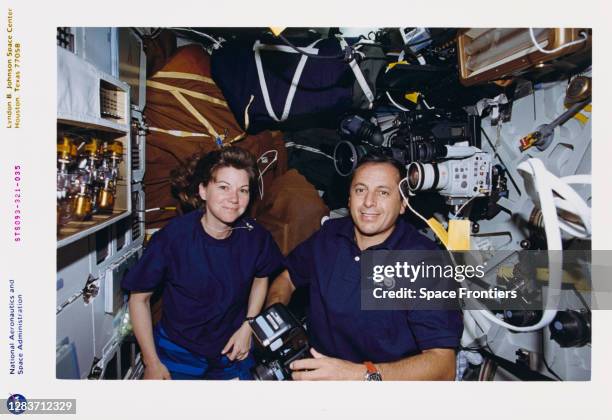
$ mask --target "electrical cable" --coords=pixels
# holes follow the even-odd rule
[[[385,91],[385,93],[390,102],[397,108],[405,112],[410,112],[410,110],[398,104],[391,96],[388,91]]]
[[[272,165],[277,161],[278,157],[278,151],[273,149],[265,152],[257,159],[257,164],[268,154],[273,153],[274,157],[267,165],[264,169],[260,171],[258,178],[258,182],[260,197],[263,201],[264,193],[264,187],[263,176]]]
[[[424,105],[425,105],[427,109],[431,110],[435,108],[436,107],[431,107],[423,97],[422,101]]]
[[[173,206],[164,206],[166,207],[161,207],[151,208],[143,210],[137,210],[137,212],[142,213],[147,213],[155,211],[176,211],[177,208]]]
[[[408,178],[404,178],[399,182],[398,186],[400,194],[401,195],[404,202],[409,209],[418,217],[428,226],[429,226],[429,222],[419,213],[414,209],[412,207],[402,188],[402,183],[404,182],[408,182]],[[410,191],[408,195],[411,195]]]
[[[552,50],[547,50],[541,47],[535,36],[534,29],[530,27],[529,30],[530,37],[533,44],[540,52],[547,54],[552,54],[570,46],[576,45],[585,42],[588,38],[588,34],[583,31],[580,33],[581,39],[570,42],[562,45]]]
[[[190,28],[170,27],[167,29],[172,29],[174,30],[191,32],[201,36],[213,42],[214,46],[214,49],[219,49],[222,45],[223,40],[218,40],[213,37],[212,36],[207,34]]]
[[[244,221],[244,226],[229,227],[224,229],[217,229],[209,226],[205,226],[204,222],[201,224],[205,227],[205,231],[207,229],[220,233],[228,232],[239,229],[247,229],[250,233],[254,228],[254,226],[249,223],[250,222]]]
[[[473,200],[478,196],[474,196],[469,199],[460,207],[459,208],[455,213],[456,218],[457,217],[460,216],[462,210]]]
[[[408,182],[407,176],[399,182],[398,187],[400,194],[404,202],[409,209],[414,214],[422,220],[435,234],[435,230],[431,226],[429,221],[427,220],[411,206],[409,201],[402,188],[402,182]],[[451,249],[450,250],[442,240],[441,242],[445,247],[448,253],[450,259],[454,265],[458,265],[457,264]],[[409,195],[412,195],[410,191],[409,190]]]
[[[491,140],[484,129],[485,128],[481,128],[481,133],[484,134],[486,140],[493,151],[495,155],[502,165],[503,169],[505,170],[508,177],[513,185],[519,196],[521,195],[521,191],[511,174],[506,168],[508,167],[504,162],[503,160],[497,151]]]
[[[285,145],[286,148],[294,148],[311,152],[312,153],[318,154],[323,156],[334,161],[335,159],[334,157],[325,153],[319,149],[309,146],[298,144],[294,142],[286,142]]]
[[[483,128],[481,128],[481,132],[484,134],[487,141],[489,145],[492,149],[493,151],[504,167],[506,167],[506,166],[497,151],[491,140],[488,136],[486,132]]]

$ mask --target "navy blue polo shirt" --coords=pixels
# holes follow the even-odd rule
[[[131,291],[152,291],[163,283],[163,311],[161,323],[170,340],[198,355],[209,357],[218,356],[230,337],[241,325],[245,319],[252,282],[255,277],[266,277],[276,272],[282,267],[283,257],[271,234],[252,219],[244,218],[235,223],[235,227],[251,225],[251,229],[234,229],[228,238],[220,240],[213,238],[205,232],[201,224],[202,210],[197,210],[172,220],[166,227],[154,235],[137,265],[131,269],[122,282],[122,288]]]
[[[354,224],[350,217],[328,220],[320,230],[296,248],[287,258],[286,262],[293,284],[297,287],[309,285],[308,331],[311,345],[323,354],[359,363],[364,361],[381,362],[392,362],[434,348],[458,348],[463,328],[461,311],[425,310],[361,310],[360,291],[360,251],[354,239]],[[434,243],[422,235],[411,225],[400,218],[390,236],[382,243],[368,249],[407,250],[434,250],[439,249]]]

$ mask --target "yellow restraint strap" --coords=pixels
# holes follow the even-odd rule
[[[208,131],[215,139],[219,137],[218,133],[215,130],[212,126],[193,106],[180,92],[175,91],[171,91],[171,93],[190,113],[202,124],[206,127]]]
[[[199,81],[211,84],[216,85],[213,79],[208,77],[190,73],[170,71],[159,71],[150,78],[170,78],[190,80]]]
[[[148,80],[146,86],[170,92],[202,125],[204,125],[212,137],[216,139],[219,135],[205,117],[201,115],[193,105],[183,96],[186,95],[220,105],[228,109],[227,102],[202,93],[196,92],[186,89],[150,80]],[[157,72],[152,78],[172,78],[196,80],[214,84],[213,80],[204,76],[197,75],[189,73],[175,72]],[[246,133],[241,133],[228,143],[233,143],[246,137]],[[253,99],[251,96],[251,100],[245,111],[245,120],[248,127],[248,116],[247,111]]]
[[[170,130],[154,127],[147,128],[151,131],[157,132],[161,132],[167,134],[177,137],[185,138],[186,137],[210,137],[210,135],[205,133],[200,133],[188,132],[180,130]]]
[[[209,95],[170,85],[150,80],[147,80],[147,86],[149,87],[167,91],[172,92],[179,92],[182,94],[223,106],[223,107],[228,108],[226,101],[215,98]]]

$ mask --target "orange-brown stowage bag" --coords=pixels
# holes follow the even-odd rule
[[[320,222],[322,217],[329,214],[329,210],[325,205],[314,186],[307,181],[298,171],[292,169],[274,180],[271,186],[265,192],[263,200],[255,203],[254,212],[258,222],[268,229],[272,234],[284,255],[286,255],[298,245],[309,237],[320,228]]]
[[[170,182],[170,172],[196,153],[203,154],[218,147],[207,128],[167,90],[148,86],[145,113],[146,121],[151,130],[147,135],[146,154],[145,188],[146,208],[170,207],[178,207],[178,201],[171,195]],[[159,71],[148,80],[175,88],[183,89],[224,101],[222,93],[214,83],[203,81],[169,77],[159,77],[160,72],[177,72],[210,78],[210,57],[199,45],[189,45],[180,48]],[[278,162],[264,175],[264,189],[269,186],[273,179],[287,170],[287,155],[281,133],[266,131],[254,136],[248,136],[234,144],[250,151],[257,157],[269,150],[276,150],[278,154]],[[182,95],[210,124],[217,133],[225,135],[226,142],[239,136],[243,133],[227,106],[191,96],[184,93]],[[167,221],[178,214],[173,211],[156,211],[146,213],[146,228],[156,228],[163,227]],[[207,137],[195,136],[179,137],[159,131],[157,129],[206,134]]]

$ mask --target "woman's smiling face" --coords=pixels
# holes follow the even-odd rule
[[[209,216],[224,224],[229,225],[236,221],[246,210],[249,203],[250,195],[249,177],[247,171],[229,166],[217,169],[214,174],[211,180],[206,186],[200,183],[199,190],[200,197],[205,201],[206,212]]]

